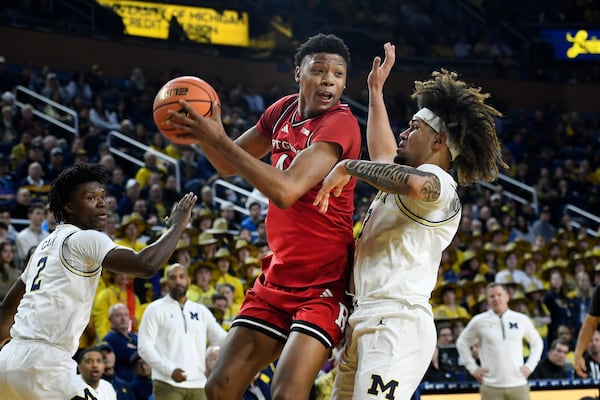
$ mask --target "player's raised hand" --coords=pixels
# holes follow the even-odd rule
[[[374,58],[372,68],[368,75],[367,82],[371,90],[381,90],[392,69],[395,62],[395,46],[388,42],[384,44],[384,49],[385,57],[382,63],[381,57],[377,56]]]
[[[208,117],[201,116],[189,103],[184,100],[180,100],[179,103],[186,112],[177,112],[174,110],[168,110],[169,117],[168,124],[177,129],[186,133],[176,135],[182,138],[192,138],[203,144],[212,145],[220,140],[229,139],[224,128],[221,118],[221,107],[218,101],[213,102],[212,109],[212,115]]]
[[[332,192],[335,197],[339,197],[342,191],[343,187],[347,184],[351,177],[347,172],[345,165],[346,160],[342,160],[333,168],[323,180],[321,188],[317,194],[313,203],[313,205],[319,207],[319,211],[322,213],[326,213],[329,205],[329,199]]]
[[[187,225],[191,217],[191,212],[197,200],[197,196],[191,192],[185,195],[174,205],[171,213],[166,220],[167,226],[171,226],[177,224],[183,224],[183,227]]]

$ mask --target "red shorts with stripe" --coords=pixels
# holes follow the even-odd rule
[[[285,341],[292,330],[312,336],[329,348],[335,347],[344,337],[344,331],[349,314],[350,299],[347,293],[347,284],[332,284],[324,286],[304,288],[291,288],[283,287],[264,281],[264,275],[260,275],[256,280],[254,286],[248,290],[240,310],[231,326],[242,326],[260,331],[277,339]]]

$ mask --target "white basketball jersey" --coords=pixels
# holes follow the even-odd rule
[[[42,341],[61,347],[70,354],[74,354],[77,348],[80,336],[88,323],[96,289],[102,269],[101,264],[108,252],[116,246],[106,234],[93,230],[83,230],[71,224],[60,224],[56,230],[38,245],[29,262],[21,278],[25,282],[26,291],[18,307],[14,325],[11,329],[11,336],[17,339]]]
[[[364,220],[362,229],[357,240],[354,265],[355,299],[358,304],[381,300],[402,300],[410,304],[419,304],[430,310],[429,299],[437,280],[442,251],[448,246],[456,233],[460,222],[461,206],[454,179],[446,172],[437,166],[428,164],[418,167],[419,170],[435,174],[440,179],[441,187],[440,198],[435,202],[426,202],[399,195],[379,192],[370,207]]]

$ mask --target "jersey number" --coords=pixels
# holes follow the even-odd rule
[[[41,285],[41,278],[40,276],[46,265],[47,259],[47,257],[43,257],[38,261],[37,266],[37,272],[31,286],[31,291],[35,291],[39,289]]]

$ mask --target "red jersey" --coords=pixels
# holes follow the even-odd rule
[[[263,262],[263,272],[267,280],[277,285],[296,288],[300,287],[317,286],[348,279],[352,260],[352,252],[354,244],[353,234],[354,190],[356,182],[353,177],[338,197],[330,196],[328,212],[322,215],[312,203],[321,186],[321,182],[312,188],[287,209],[281,209],[271,202],[268,208],[266,220],[268,243],[274,255]],[[315,142],[329,142],[338,144],[342,150],[340,159],[359,159],[361,147],[361,139],[359,125],[348,106],[339,102],[321,115],[304,120],[298,113],[298,94],[283,97],[268,108],[263,114],[257,124],[258,131],[271,139],[273,145],[271,157],[272,166],[285,171],[300,152]]]

